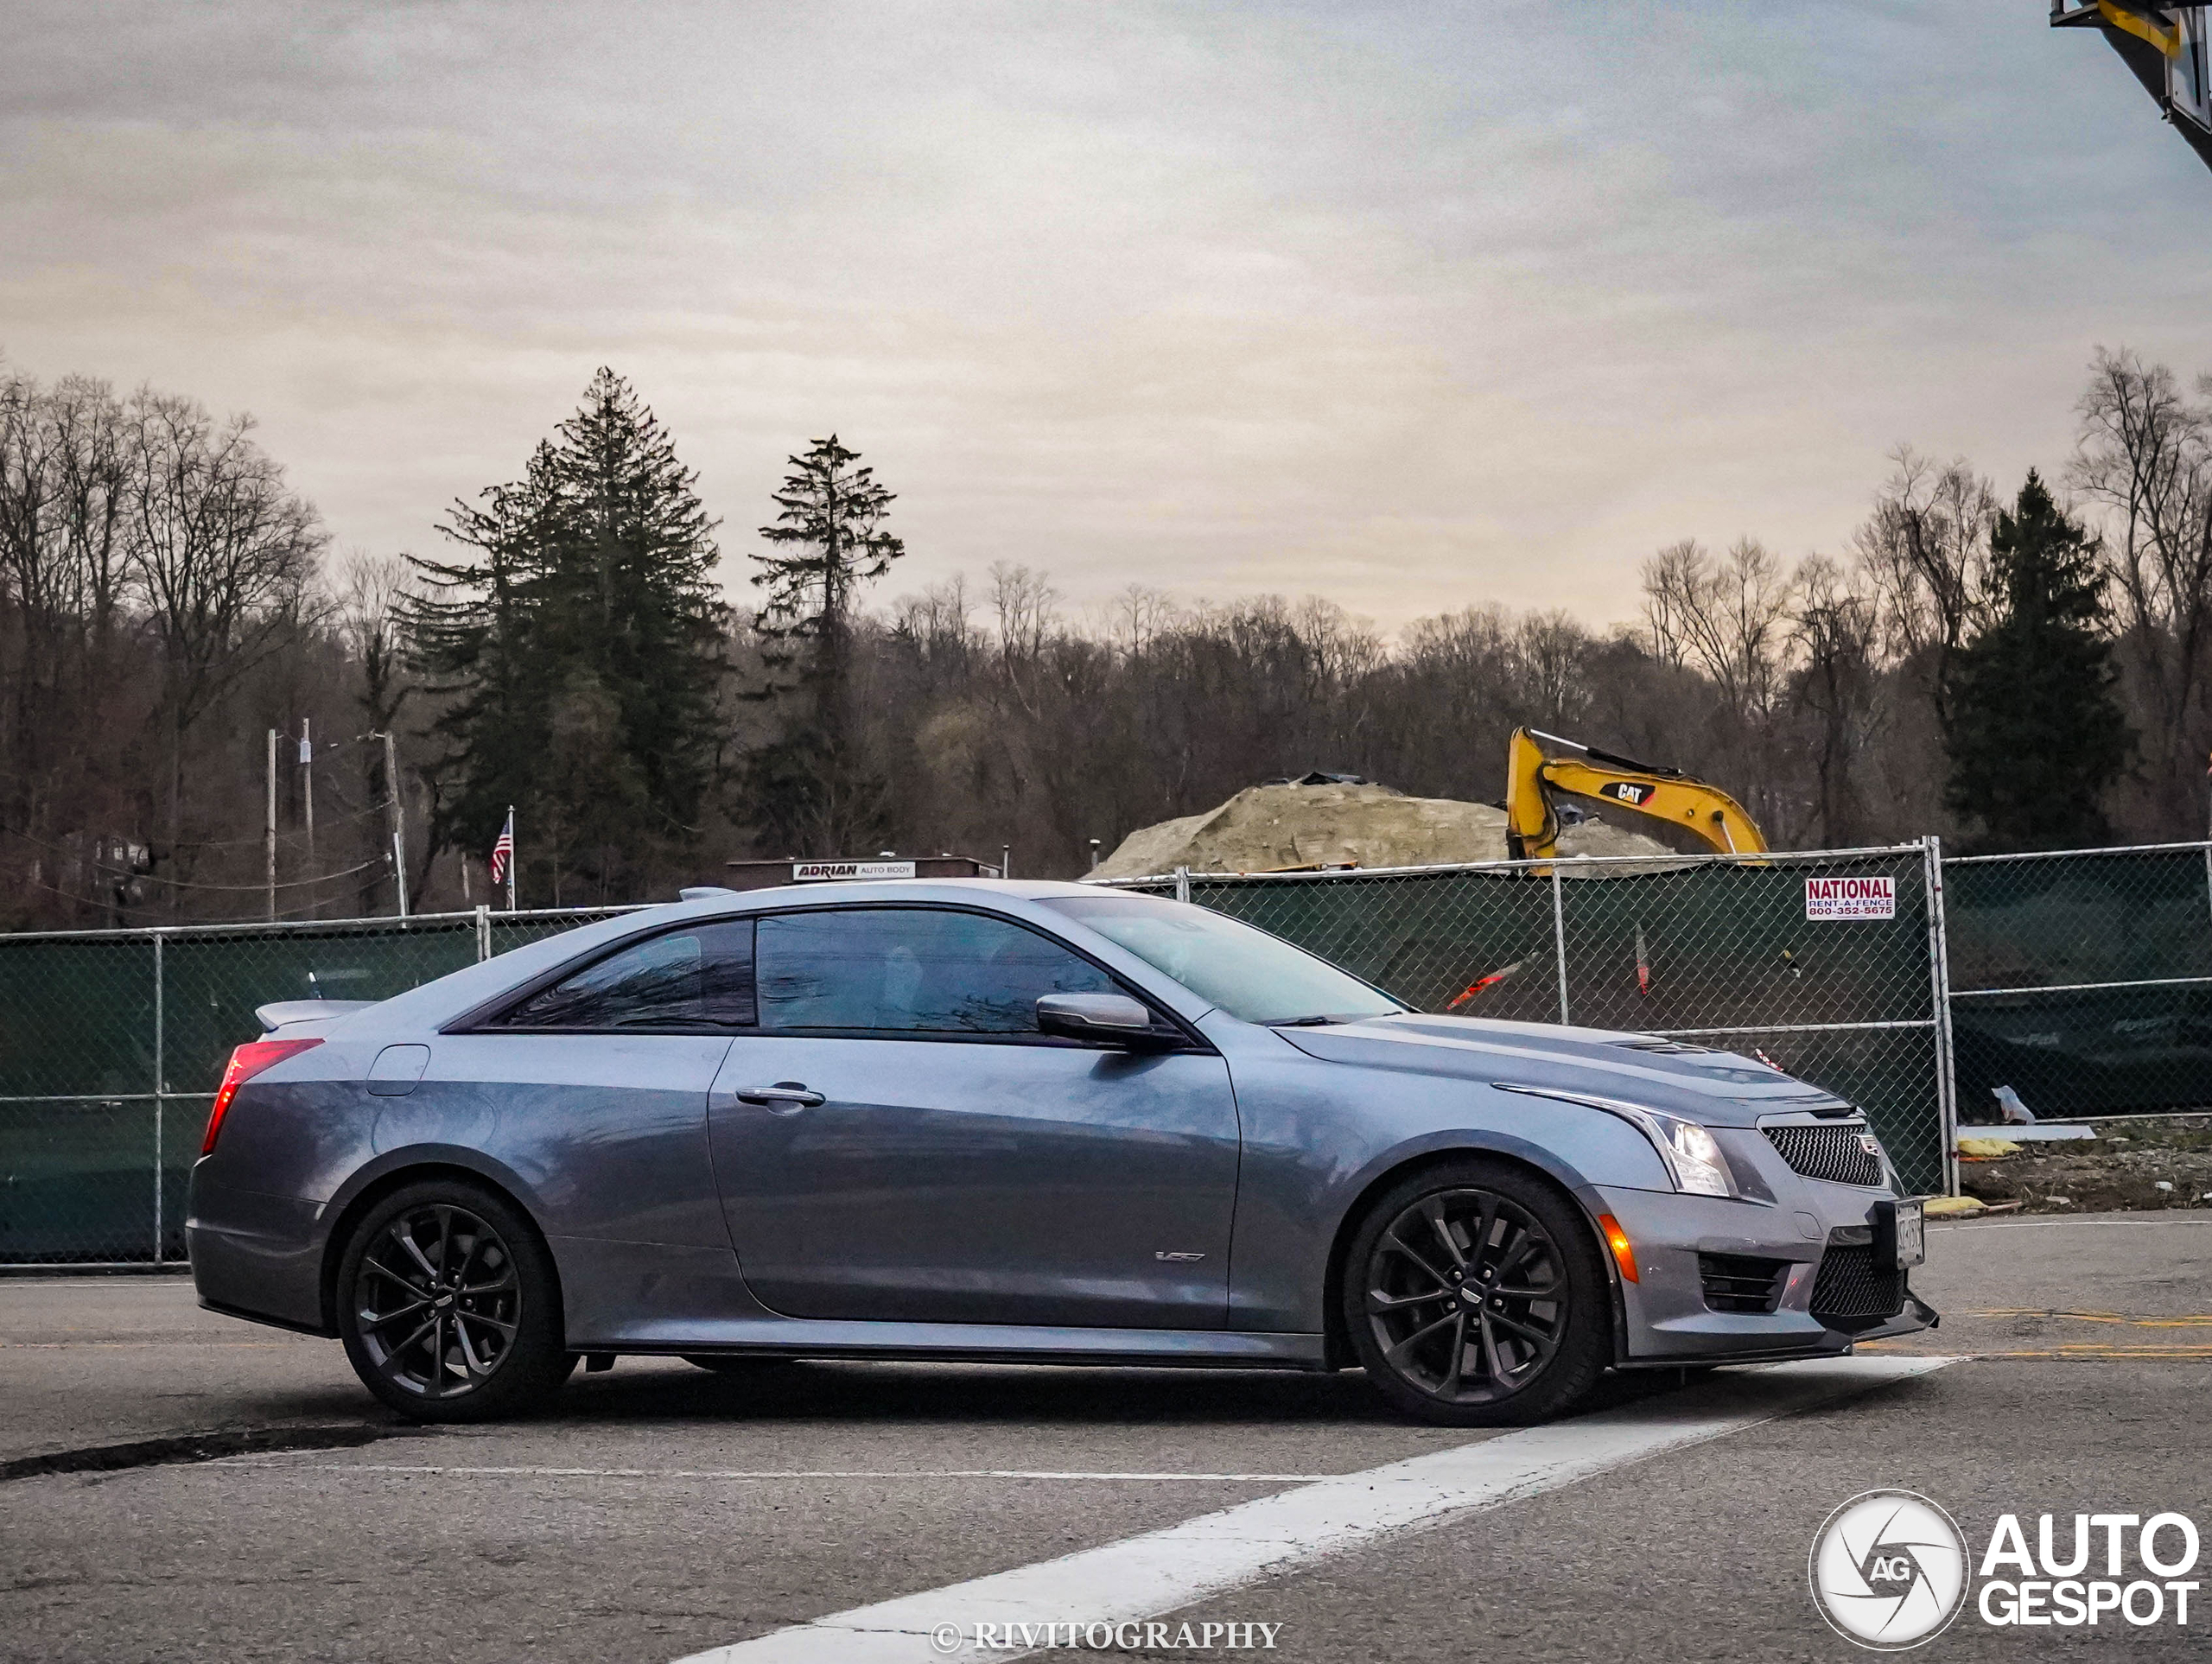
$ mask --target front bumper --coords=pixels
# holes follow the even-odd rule
[[[1907,1275],[1895,1273],[1899,1302],[1894,1312],[1853,1307],[1853,1316],[1815,1307],[1821,1261],[1832,1252],[1855,1257],[1871,1254],[1872,1208],[1888,1194],[1853,1186],[1807,1183],[1779,1206],[1624,1188],[1593,1186],[1584,1200],[1594,1213],[1610,1213],[1619,1224],[1633,1248],[1638,1280],[1614,1280],[1620,1309],[1615,1362],[1624,1368],[1840,1355],[1859,1341],[1916,1332],[1936,1325],[1939,1315],[1911,1294]],[[1773,1265],[1780,1289],[1771,1311],[1716,1311],[1708,1301],[1700,1255]]]

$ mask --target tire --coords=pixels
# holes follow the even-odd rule
[[[683,1355],[683,1361],[715,1375],[734,1377],[759,1377],[790,1366],[794,1361],[785,1356],[744,1353]]]
[[[363,1218],[346,1245],[337,1277],[337,1318],[347,1356],[365,1386],[386,1406],[413,1419],[435,1422],[481,1421],[522,1414],[544,1403],[567,1378],[576,1361],[564,1348],[558,1286],[550,1258],[532,1225],[515,1206],[486,1187],[457,1179],[432,1178],[408,1184],[383,1199]]]
[[[1420,1420],[1450,1426],[1517,1426],[1561,1415],[1590,1394],[1611,1360],[1611,1295],[1593,1235],[1570,1200],[1525,1170],[1492,1159],[1465,1158],[1411,1175],[1375,1198],[1354,1233],[1344,1262],[1341,1294],[1346,1332],[1371,1384],[1395,1407]],[[1486,1285],[1491,1292],[1478,1298],[1466,1291]]]

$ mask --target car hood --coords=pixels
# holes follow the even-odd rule
[[[1408,1013],[1321,1027],[1279,1029],[1277,1032],[1297,1050],[1322,1061],[1372,1069],[1618,1099],[1714,1126],[1752,1126],[1766,1114],[1842,1107],[1843,1101],[1760,1061],[1647,1034],[1544,1025]]]

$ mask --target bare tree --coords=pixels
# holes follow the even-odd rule
[[[1878,602],[1887,654],[1909,666],[1942,725],[1948,721],[1948,688],[1956,652],[1988,613],[1989,536],[1999,505],[1993,488],[1960,459],[1942,468],[1906,445],[1891,453],[1894,471],[1853,540],[1856,560]]]
[[[2194,831],[2197,798],[2196,762],[2206,742],[2204,670],[2212,639],[2212,410],[2185,397],[2165,365],[2145,365],[2133,352],[2099,350],[2081,403],[2082,430],[2069,480],[2102,515],[2104,563],[2112,578],[2126,670],[2136,691],[2148,777],[2164,832],[2179,836]],[[2212,395],[2212,378],[2198,389]]]
[[[1757,540],[1740,537],[1724,556],[1714,558],[1692,540],[1673,545],[1648,560],[1643,569],[1646,626],[1662,663],[1698,667],[1719,686],[1730,708],[1746,726],[1759,727],[1770,716],[1782,689],[1792,587],[1776,556]]]
[[[1105,638],[1116,651],[1125,656],[1142,653],[1152,640],[1175,620],[1180,612],[1168,595],[1133,582],[1115,597],[1109,609]]]
[[[403,619],[414,570],[405,556],[380,555],[357,549],[345,556],[336,573],[334,626],[359,678],[357,704],[363,727],[359,755],[365,804],[372,808],[390,803],[402,788],[402,782],[388,778],[386,748],[372,736],[394,732],[402,709],[416,687],[405,674]],[[362,822],[363,871],[359,891],[359,909],[365,915],[380,911],[384,870],[378,863],[386,845],[385,827],[372,816]]]
[[[112,638],[121,593],[118,532],[124,509],[119,410],[105,384],[73,377],[47,390],[28,378],[10,377],[0,381],[0,582],[15,613],[22,651],[12,707],[16,784],[27,788],[66,756],[67,724],[57,721],[61,705],[92,695]]]
[[[130,512],[127,544],[130,580],[161,656],[162,709],[168,740],[168,838],[173,854],[183,847],[184,742],[187,730],[226,690],[321,614],[308,586],[326,537],[314,507],[286,488],[282,468],[251,441],[252,419],[238,416],[219,424],[197,402],[143,390],[125,408]]]
[[[1797,666],[1793,683],[1797,702],[1812,719],[1806,746],[1813,772],[1813,842],[1826,847],[1842,847],[1859,838],[1863,826],[1855,766],[1882,725],[1883,708],[1878,667],[1878,608],[1873,597],[1853,586],[1847,571],[1828,557],[1815,556],[1800,563],[1794,583],[1797,599],[1790,626]]]
[[[1045,575],[1023,564],[999,562],[990,568],[990,604],[995,621],[1000,656],[1009,664],[1030,664],[1039,657],[1057,621],[1055,608],[1058,596]]]
[[[1579,725],[1589,705],[1588,674],[1591,638],[1588,631],[1563,610],[1525,615],[1512,630],[1511,657],[1515,676],[1532,717],[1545,723],[1573,727]]]

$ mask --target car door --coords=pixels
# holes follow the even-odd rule
[[[711,1146],[729,1227],[748,1286],[771,1309],[801,1318],[1098,1326],[1218,1328],[1225,1320],[1227,1260],[1239,1153],[1236,1113],[1225,1063],[1202,1043],[1146,1055],[1055,1039],[1037,1032],[1033,1001],[1047,992],[1131,991],[1061,942],[1001,915],[944,907],[887,906],[798,911],[760,918],[756,941],[758,1027],[734,1041],[710,1095]]]
[[[407,1096],[384,1099],[377,1138],[380,1147],[435,1140],[480,1149],[524,1180],[560,1264],[571,1323],[590,1336],[629,1331],[637,1323],[721,1314],[745,1305],[709,1165],[706,1122],[708,1091],[731,1038],[734,1010],[751,1016],[751,921],[696,923],[620,948],[459,1032],[438,1037],[423,1081]]]

